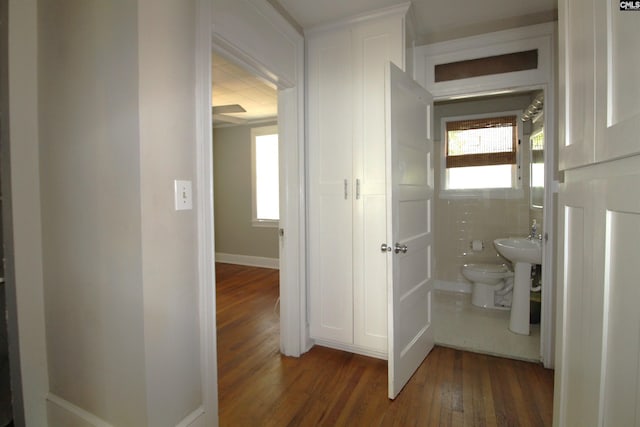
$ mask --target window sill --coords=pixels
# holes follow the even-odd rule
[[[524,199],[524,189],[502,188],[491,189],[474,189],[452,190],[440,190],[438,197],[441,199],[451,200],[460,199],[515,199]]]
[[[267,220],[253,219],[252,221],[252,225],[253,227],[272,228],[278,228],[279,226],[279,221],[277,220]]]

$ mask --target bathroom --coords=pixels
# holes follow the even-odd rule
[[[471,98],[466,98],[435,102],[434,108],[434,157],[441,160],[434,162],[436,193],[435,215],[436,231],[436,250],[434,308],[435,339],[438,344],[475,351],[526,360],[541,361],[541,293],[539,287],[542,281],[543,269],[539,264],[532,269],[532,287],[530,309],[532,322],[529,335],[517,334],[509,330],[510,309],[479,308],[471,304],[472,283],[462,275],[463,264],[505,264],[513,272],[514,265],[498,253],[493,242],[497,238],[512,237],[525,237],[531,233],[531,226],[535,221],[537,233],[544,233],[544,150],[544,102],[543,91],[538,89]],[[506,165],[512,188],[490,188],[467,190],[462,186],[447,188],[452,181],[443,156],[447,123],[511,115],[517,116],[517,145],[514,164]],[[480,180],[488,178],[485,170],[476,171],[471,179],[480,187]],[[508,293],[505,305],[510,306],[512,293]],[[487,182],[486,187],[495,186]]]

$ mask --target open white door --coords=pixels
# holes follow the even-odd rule
[[[388,275],[388,371],[389,399],[395,398],[434,346],[431,305],[433,285],[432,271],[433,259],[433,236],[432,217],[434,192],[432,162],[433,143],[432,138],[432,96],[394,64],[389,63],[386,82],[387,176],[391,178],[387,180],[387,225],[389,246],[382,248],[388,251],[389,264]]]

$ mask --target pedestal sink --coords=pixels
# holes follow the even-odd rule
[[[509,237],[511,238],[502,238],[494,240],[494,245],[499,253],[513,263],[515,271],[513,297],[510,316],[510,323],[509,328],[512,332],[525,335],[529,335],[530,331],[529,325],[530,309],[530,286],[531,270],[532,264],[541,264],[542,256],[542,248],[541,241],[537,239]]]

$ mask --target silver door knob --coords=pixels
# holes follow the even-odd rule
[[[408,249],[406,245],[401,245],[398,243],[395,244],[394,252],[397,254],[401,252],[404,253],[406,253]]]
[[[393,248],[385,243],[383,243],[380,248],[381,250],[381,252],[391,252]]]

